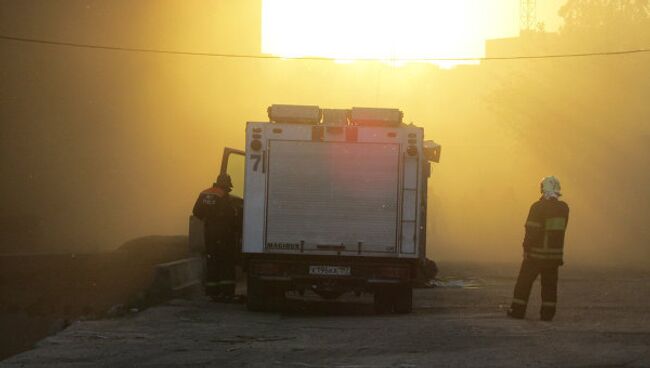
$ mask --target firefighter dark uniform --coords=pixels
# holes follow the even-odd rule
[[[237,214],[229,196],[232,186],[229,176],[222,174],[212,187],[201,192],[193,208],[193,215],[204,221],[204,232],[206,252],[206,265],[205,288],[206,294],[216,299],[233,297],[235,290],[235,267],[237,256],[236,245],[236,220]]]
[[[541,289],[542,303],[540,313],[541,320],[551,321],[556,313],[558,269],[563,263],[564,236],[568,221],[569,209],[568,205],[555,197],[547,198],[543,197],[532,205],[525,226],[526,231],[523,244],[524,252],[524,259],[522,263],[514,291],[512,303],[508,315],[515,318],[524,318],[532,285],[537,277],[541,274]]]

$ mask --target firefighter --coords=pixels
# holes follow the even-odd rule
[[[206,267],[205,288],[206,294],[215,300],[228,301],[234,297],[235,287],[235,264],[237,259],[236,242],[236,224],[237,212],[231,201],[229,194],[232,188],[232,183],[229,175],[222,173],[212,187],[201,192],[193,208],[193,215],[204,221],[204,226],[206,258]]]
[[[537,276],[541,274],[541,289],[542,303],[540,313],[541,320],[552,321],[556,311],[558,272],[559,266],[563,264],[563,252],[565,232],[568,220],[569,208],[565,202],[559,200],[561,189],[559,180],[553,176],[549,176],[542,179],[541,186],[542,197],[531,206],[525,226],[525,235],[523,243],[524,255],[517,281],[511,306],[507,314],[511,317],[519,319],[524,318],[531,288]]]

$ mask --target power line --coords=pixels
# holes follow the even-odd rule
[[[331,61],[335,59],[345,61],[391,61],[400,62],[457,61],[480,61],[507,60],[538,59],[568,58],[602,56],[624,55],[631,54],[650,53],[650,48],[635,49],[616,51],[610,51],[579,53],[574,53],[552,54],[532,56],[473,57],[424,58],[341,58],[319,57],[286,57],[271,55],[237,54],[226,53],[200,52],[143,48],[122,47],[48,40],[29,38],[0,35],[0,39],[19,42],[79,48],[143,53],[173,55],[196,56],[227,58],[252,59],[275,59]]]

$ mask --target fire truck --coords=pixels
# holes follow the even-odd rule
[[[335,299],[346,293],[357,295],[368,293],[374,294],[374,307],[379,312],[409,313],[412,309],[412,286],[420,266],[426,262],[427,191],[432,162],[439,162],[440,146],[424,137],[424,128],[403,123],[403,114],[399,109],[376,108],[322,109],[318,106],[286,105],[273,105],[268,108],[269,121],[246,123],[246,151],[226,149],[221,171],[228,172],[232,157],[237,156],[245,161],[243,165],[243,225],[241,250],[247,273],[247,305],[250,310],[264,310],[283,303],[288,292],[300,295],[314,293],[325,299]]]

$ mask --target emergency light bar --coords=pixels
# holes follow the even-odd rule
[[[351,125],[372,126],[398,126],[402,123],[403,113],[398,109],[376,108],[365,108],[353,107],[351,111]]]
[[[350,110],[340,109],[323,109],[323,124],[328,125],[339,125],[343,126],[348,125]]]
[[[311,105],[296,105],[274,104],[269,107],[267,111],[270,121],[276,123],[287,123],[316,125],[322,123],[328,125],[344,125],[369,126],[397,127],[402,124],[403,114],[399,109],[385,108],[366,108],[354,107],[350,110],[340,109],[327,109],[321,110],[319,106]]]
[[[280,123],[311,124],[319,124],[322,116],[322,112],[319,106],[297,105],[286,105],[274,104],[267,109],[268,115],[271,122]]]

